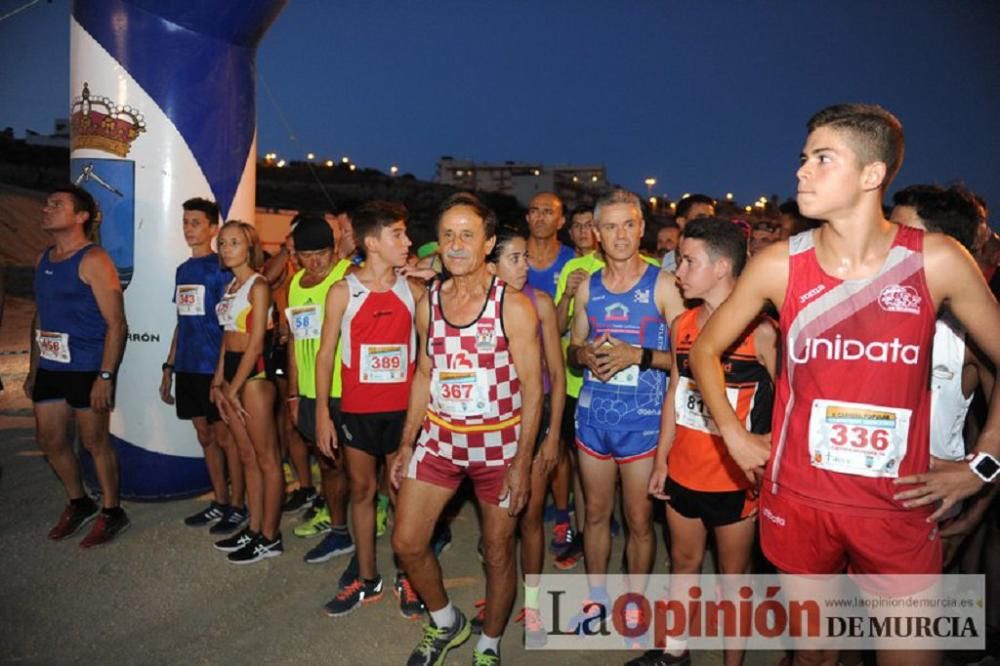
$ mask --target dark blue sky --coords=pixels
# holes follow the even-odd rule
[[[357,164],[387,170],[391,163],[424,179],[432,176],[436,159],[443,155],[493,161],[507,160],[606,164],[610,180],[643,193],[645,176],[658,178],[657,190],[675,197],[694,190],[752,200],[763,194],[790,196],[808,115],[831,102],[866,101],[883,104],[901,118],[907,134],[907,156],[896,185],[963,180],[1000,210],[1000,174],[995,161],[1000,151],[1000,3],[991,1],[694,2],[613,1],[391,2],[292,0],[265,37],[258,53],[258,68],[295,133],[291,141],[271,101],[258,89],[259,150],[301,160],[309,150],[324,158],[349,155]],[[53,0],[0,23],[0,126],[48,131],[53,117],[68,115],[68,0]],[[0,0],[0,15],[22,4],[24,0]]]

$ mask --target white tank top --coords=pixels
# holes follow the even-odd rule
[[[947,314],[937,320],[933,346],[931,382],[932,395],[930,441],[931,454],[939,459],[956,460],[963,458],[966,454],[963,433],[965,421],[973,396],[966,397],[962,390],[962,374],[965,356],[965,330]]]

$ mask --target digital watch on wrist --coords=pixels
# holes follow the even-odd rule
[[[966,458],[973,473],[986,483],[994,481],[1000,474],[1000,461],[989,453],[981,452],[969,454]]]

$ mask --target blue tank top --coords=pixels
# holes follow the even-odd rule
[[[88,244],[63,261],[54,262],[49,259],[52,247],[46,249],[36,269],[34,286],[39,328],[35,333],[40,352],[39,367],[47,370],[62,371],[91,372],[100,370],[107,326],[91,289],[79,276],[79,264],[92,246]]]
[[[177,267],[175,281],[174,301],[177,311],[177,335],[175,359],[175,371],[188,373],[213,374],[217,366],[222,339],[222,331],[215,313],[216,304],[220,301],[232,276],[231,272],[221,268],[217,254],[212,253],[203,257],[190,258]]]
[[[578,399],[576,423],[608,431],[658,431],[662,405],[667,385],[668,373],[658,369],[640,370],[636,364],[621,370],[606,383],[593,377],[589,371],[584,371],[582,388]],[[661,270],[657,266],[646,265],[645,272],[633,288],[622,294],[610,292],[604,285],[602,279],[604,268],[590,276],[587,310],[590,323],[590,341],[606,332],[618,339],[633,345],[664,351],[669,349],[668,325],[656,306],[654,295],[656,282]]]
[[[539,270],[529,267],[527,283],[536,289],[544,292],[554,299],[559,276],[563,267],[567,262],[575,257],[575,252],[570,248],[564,245],[560,244],[560,248],[556,258],[550,266],[543,270]]]

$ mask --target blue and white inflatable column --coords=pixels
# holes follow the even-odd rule
[[[130,332],[124,360],[119,373],[116,408],[111,419],[112,439],[120,458],[122,496],[130,498],[164,498],[194,494],[210,487],[200,447],[189,424],[177,420],[173,409],[159,401],[156,389],[176,321],[172,299],[174,269],[190,254],[181,232],[182,201],[198,196],[216,200],[225,218],[253,222],[255,205],[255,52],[260,39],[283,8],[287,0],[215,0],[209,3],[186,0],[73,0],[71,23],[71,179],[94,194],[101,207],[100,241],[112,257],[125,287],[125,306]]]

